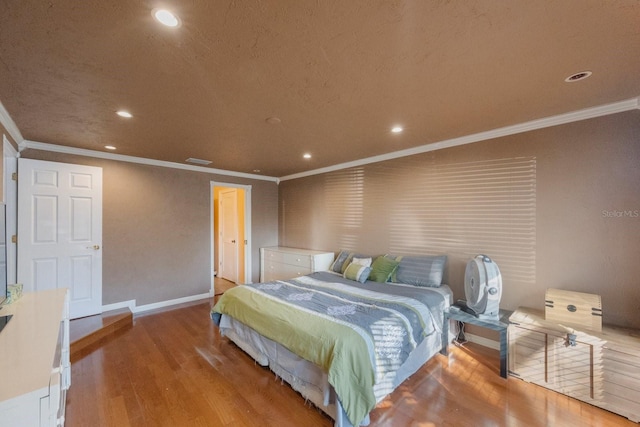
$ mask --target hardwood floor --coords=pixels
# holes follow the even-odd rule
[[[84,356],[84,350],[91,352],[96,345],[101,345],[101,340],[106,340],[118,333],[133,326],[133,316],[129,308],[107,312],[92,316],[71,320],[70,325],[70,357],[71,363]]]
[[[72,364],[72,385],[67,395],[66,427],[128,426],[333,426],[333,421],[274,376],[270,370],[259,366],[244,352],[218,333],[209,316],[212,301],[204,301],[170,310],[135,317],[133,327],[100,344]],[[436,356],[376,407],[371,416],[371,427],[423,426],[638,426],[624,418],[565,396],[513,378],[504,379],[499,376],[497,352],[470,344],[462,348],[452,346],[450,362],[442,355]]]
[[[214,283],[215,295],[217,296],[221,295],[225,291],[230,288],[236,286],[236,284],[228,280],[222,278],[216,277],[214,279]]]

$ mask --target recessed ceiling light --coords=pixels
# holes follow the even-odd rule
[[[171,27],[178,27],[180,24],[180,20],[176,15],[169,11],[165,9],[153,9],[152,14],[157,21],[166,26]]]
[[[576,73],[565,78],[565,82],[574,82],[586,79],[592,75],[592,71],[585,71],[577,73]]]
[[[399,126],[396,126],[391,129],[392,134],[393,133],[401,133],[403,130],[403,128]]]
[[[111,145],[107,145],[103,148],[110,150],[116,150],[116,147]]]
[[[311,154],[307,153],[306,152],[303,156],[303,158],[308,159],[310,159],[312,157]]]
[[[122,110],[116,112],[117,115],[124,118],[131,118],[133,117],[132,114],[126,111]]]

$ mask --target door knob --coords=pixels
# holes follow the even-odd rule
[[[236,243],[236,241],[234,240],[232,240],[231,243]]]
[[[98,245],[95,245],[86,247],[88,249],[99,250],[100,248],[100,246]]]

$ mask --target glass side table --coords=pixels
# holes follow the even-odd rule
[[[514,312],[507,310],[499,310],[499,320],[482,319],[452,306],[446,310],[444,316],[443,337],[446,337],[445,344],[441,353],[448,357],[448,349],[449,341],[448,337],[449,321],[451,319],[464,323],[486,328],[499,332],[500,336],[500,376],[507,379],[507,361],[508,351],[507,330],[509,323],[509,316]]]

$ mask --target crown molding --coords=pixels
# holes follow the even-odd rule
[[[172,162],[151,159],[98,151],[51,144],[27,140],[23,140],[19,145],[20,152],[26,149],[30,149],[90,157],[140,164],[192,171],[227,176],[274,182],[278,183],[278,178],[260,175],[244,173],[206,167],[189,165]]]
[[[171,162],[70,147],[25,140],[0,101],[0,121],[18,144],[20,152],[27,148],[48,151],[156,166],[194,171],[220,175],[274,182],[278,184],[282,181],[291,180],[384,161],[428,152],[522,133],[599,117],[628,111],[640,108],[640,97],[621,101],[534,120],[518,124],[446,140],[431,143],[416,147],[352,161],[281,177],[273,177],[198,166],[194,166]]]
[[[16,124],[15,123],[4,106],[0,100],[0,122],[4,127],[15,142],[18,146],[24,139]]]
[[[575,122],[628,111],[640,108],[640,96],[622,101],[584,109],[517,124],[446,140],[435,142],[412,148],[379,155],[317,169],[280,177],[280,181],[290,180],[364,165],[428,152],[492,139]]]

